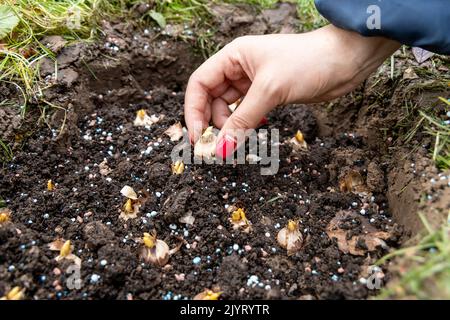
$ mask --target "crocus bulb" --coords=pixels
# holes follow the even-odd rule
[[[52,191],[54,191],[55,187],[55,185],[51,179],[47,181],[47,190],[51,192]]]
[[[11,211],[8,209],[0,209],[0,224],[6,223],[6,222],[10,221],[10,219]]]
[[[184,171],[185,167],[183,162],[179,160],[178,160],[173,164],[172,165],[172,173],[175,174],[182,174]]]
[[[163,241],[156,238],[156,235],[152,235],[148,233],[144,233],[143,240],[144,244],[144,248],[142,249],[141,256],[145,261],[152,264],[157,266],[162,267],[168,263],[171,252],[168,245]]]
[[[298,130],[293,138],[292,137],[289,141],[293,146],[294,151],[307,150],[307,144],[305,140],[304,141],[304,136],[302,132],[299,130]]]
[[[60,250],[60,256],[63,257],[67,257],[71,252],[71,242],[72,241],[68,240],[66,241],[65,241]]]
[[[135,120],[134,120],[133,124],[136,126],[150,126],[156,123],[165,117],[162,115],[158,116],[154,115],[148,116],[148,115],[144,109],[141,109],[137,111]]]
[[[133,208],[132,199],[127,199],[127,200],[124,205],[124,210],[125,212],[130,214],[131,213],[134,211]]]
[[[24,293],[25,289],[21,289],[19,286],[15,286],[17,287],[12,288],[6,295],[1,298],[0,299],[1,300],[22,300],[23,298]]]
[[[76,265],[81,266],[81,259],[77,256],[72,253],[73,249],[73,247],[70,240],[57,239],[48,245],[50,250],[55,251],[59,251],[59,255],[54,259],[59,262],[63,260],[66,260],[73,261]]]
[[[304,142],[304,138],[303,133],[299,130],[298,130],[295,135],[296,140],[300,143],[303,143]]]
[[[143,109],[141,109],[137,111],[137,117],[142,120],[144,120],[144,119],[147,114],[145,110]]]
[[[229,220],[235,230],[242,228],[244,232],[250,232],[251,230],[251,223],[246,217],[245,211],[241,208],[238,208],[232,212]]]
[[[277,240],[280,246],[287,250],[288,256],[289,256],[300,250],[303,242],[303,237],[299,230],[299,225],[297,221],[290,220],[285,228],[280,230],[277,236]]]
[[[126,221],[129,219],[132,219],[137,218],[137,214],[139,211],[141,204],[134,189],[128,186],[124,186],[121,190],[121,194],[124,196],[128,198],[124,204],[122,210],[119,210],[120,214],[120,218]]]
[[[143,240],[144,244],[149,248],[153,248],[155,244],[156,238],[156,237],[151,235],[148,233],[144,233]]]
[[[193,299],[194,300],[218,300],[222,293],[223,292],[216,292],[212,290],[208,289],[205,289],[204,291],[196,295]]]
[[[217,138],[213,131],[213,127],[208,127],[204,132],[197,142],[195,143],[194,150],[194,156],[201,158],[210,159],[215,156],[216,148]]]

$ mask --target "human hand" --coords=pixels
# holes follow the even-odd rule
[[[309,33],[299,34],[283,34],[256,36],[247,36],[236,39],[202,64],[190,77],[185,96],[185,118],[191,141],[196,141],[211,120],[217,128],[221,128],[218,138],[216,156],[225,158],[234,152],[236,147],[235,129],[248,129],[255,128],[264,116],[276,106],[291,103],[313,103],[331,100],[347,93],[354,89],[384,62],[386,58],[398,49],[400,44],[394,41],[378,37],[363,37],[356,33],[340,29],[330,25]],[[228,106],[244,96],[243,101],[232,114]]]

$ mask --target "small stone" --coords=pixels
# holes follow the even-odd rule
[[[258,284],[259,280],[258,276],[254,275],[253,275],[251,276],[250,276],[247,282],[247,286],[254,286]]]
[[[99,281],[100,277],[100,276],[96,274],[92,274],[90,278],[90,282],[93,284],[97,283]]]
[[[175,274],[175,277],[176,281],[181,282],[183,282],[185,279],[185,274],[183,273],[179,274]]]
[[[193,263],[195,264],[199,264],[201,262],[201,258],[200,257],[196,257],[193,259]]]

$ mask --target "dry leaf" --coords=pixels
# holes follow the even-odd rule
[[[183,130],[182,126],[180,122],[178,122],[168,128],[164,133],[169,136],[171,141],[177,141],[183,137]]]
[[[384,240],[387,240],[390,236],[389,232],[379,231],[374,227],[364,218],[354,213],[341,210],[336,215],[330,222],[326,231],[330,239],[335,238],[337,239],[339,250],[345,253],[349,253],[353,255],[358,255],[363,256],[368,252],[376,250],[379,247],[386,249],[388,248]],[[356,235],[351,235],[352,228],[344,229],[341,228],[342,224],[352,220],[361,221],[362,234]],[[362,249],[361,245],[367,247]]]
[[[339,183],[339,187],[341,192],[365,192],[366,190],[365,184],[363,178],[359,172],[354,170],[352,170],[347,172],[344,176],[340,178]]]
[[[105,159],[97,166],[99,167],[99,171],[102,176],[107,176],[112,170],[107,164],[107,160]]]
[[[412,67],[408,67],[404,72],[403,75],[403,79],[406,80],[410,80],[417,79],[419,78]]]
[[[426,61],[432,57],[433,55],[434,57],[434,53],[418,47],[413,47],[412,50],[414,56],[417,62],[420,64]]]
[[[126,185],[121,189],[120,193],[127,198],[134,200],[138,200],[136,199],[138,198],[136,193],[132,187]]]
[[[195,221],[195,217],[193,216],[191,211],[190,211],[183,216],[184,217],[179,218],[179,222],[182,223],[189,225],[193,225]]]

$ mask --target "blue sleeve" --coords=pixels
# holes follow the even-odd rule
[[[316,7],[320,13],[334,25],[341,28],[357,32],[364,36],[380,36],[392,39],[404,44],[425,49],[437,53],[450,55],[450,0],[315,0]]]

